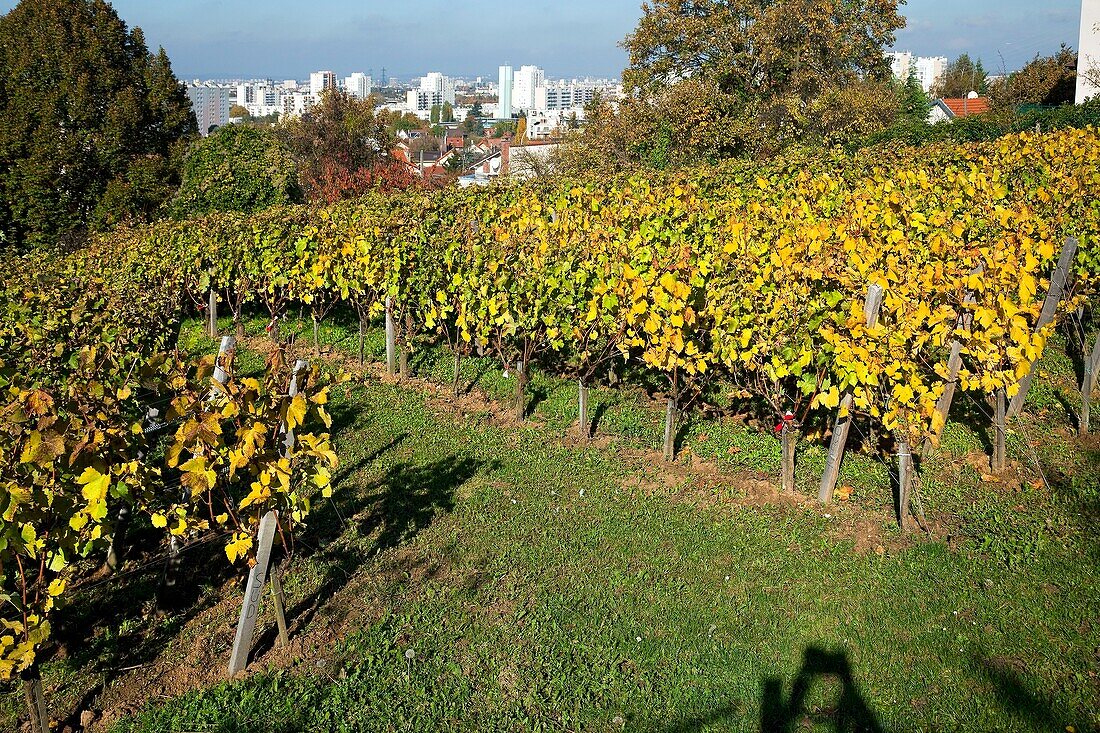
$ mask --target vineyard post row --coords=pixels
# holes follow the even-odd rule
[[[327,435],[313,436],[302,430],[291,467],[275,445],[222,444],[181,429],[167,465],[192,487],[186,498],[162,480],[159,466],[133,461],[142,437],[129,437],[145,406],[129,387],[152,384],[180,400],[170,418],[277,431],[289,408],[282,364],[261,385],[256,379],[230,379],[223,399],[203,399],[210,380],[209,359],[192,371],[177,356],[152,364],[179,339],[173,332],[189,299],[215,329],[219,295],[240,332],[244,305],[263,302],[276,324],[290,306],[307,308],[316,325],[340,301],[350,302],[363,318],[387,311],[387,371],[420,338],[444,337],[460,357],[475,352],[492,353],[517,372],[517,410],[529,365],[545,363],[578,382],[578,412],[584,422],[595,373],[614,358],[662,378],[669,396],[664,448],[671,459],[679,414],[717,383],[716,374],[753,408],[782,416],[783,486],[793,486],[794,451],[803,421],[811,411],[836,425],[830,470],[838,471],[844,450],[836,433],[851,425],[852,410],[897,438],[903,473],[912,475],[911,448],[938,433],[958,388],[983,400],[998,397],[993,412],[1010,413],[1006,397],[1022,403],[1067,282],[1070,261],[1082,279],[1070,292],[1076,304],[1095,296],[1100,137],[1094,129],[1035,138],[1020,134],[989,145],[905,154],[868,164],[826,160],[815,168],[784,164],[479,191],[369,197],[327,208],[288,207],[254,215],[216,215],[192,222],[162,222],[142,230],[119,230],[57,260],[50,276],[21,274],[1,286],[0,365],[11,416],[20,409],[55,426],[0,418],[4,487],[37,492],[9,507],[4,568],[29,557],[45,568],[13,583],[55,579],[49,594],[64,592],[74,561],[104,548],[94,531],[110,532],[106,501],[130,502],[175,541],[221,524],[237,526],[226,549],[230,562],[255,557],[260,516],[275,507],[284,526],[293,527],[309,509],[295,489],[249,489],[226,465],[247,458],[247,473],[261,479],[306,473],[331,493],[329,471],[317,472],[320,460],[337,463]],[[48,635],[46,582],[37,583],[33,623],[13,626],[4,668],[21,673]],[[207,522],[194,511],[192,495],[225,490],[228,512]],[[82,430],[96,430],[114,442],[84,454],[77,465],[69,455]],[[1085,366],[1082,427],[1087,428],[1088,392],[1095,383],[1100,343]],[[327,395],[294,404],[296,426],[309,411],[332,424],[322,407]],[[881,289],[877,327],[865,319],[871,282]],[[1062,248],[1066,236],[1082,236],[1077,258]],[[991,420],[1004,461],[1004,419]],[[142,495],[113,490],[125,481]],[[54,492],[67,498],[59,504],[44,499]],[[108,415],[88,424],[79,415]]]

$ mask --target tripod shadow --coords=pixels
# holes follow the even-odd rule
[[[760,727],[761,733],[785,733],[796,730],[806,716],[819,725],[830,723],[836,733],[882,733],[883,729],[863,698],[855,681],[845,652],[829,652],[813,646],[805,650],[802,666],[792,685],[789,697],[784,698],[782,681],[777,677],[764,680]],[[806,699],[812,685],[821,678],[839,681],[842,686],[841,694],[833,708],[806,710]]]

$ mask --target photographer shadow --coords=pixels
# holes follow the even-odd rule
[[[784,698],[782,681],[777,677],[764,680],[760,724],[761,733],[785,733],[796,730],[806,717],[816,724],[831,724],[835,733],[882,733],[883,729],[864,699],[855,681],[845,652],[831,652],[815,647],[805,649],[802,666],[792,685],[789,697]],[[841,686],[840,696],[833,708],[806,710],[806,700],[813,684],[823,679],[838,681]]]

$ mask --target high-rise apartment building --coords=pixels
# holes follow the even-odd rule
[[[456,97],[453,79],[436,72],[431,72],[421,78],[420,89],[407,91],[406,104],[408,110],[423,117],[427,113],[435,106],[446,104],[454,105]]]
[[[931,92],[933,88],[943,77],[946,72],[948,61],[946,57],[919,57],[914,60],[913,68],[916,76],[923,90],[927,93]]]
[[[337,88],[336,74],[332,71],[318,71],[310,73],[310,93],[315,99],[319,99],[324,91]]]
[[[355,72],[345,79],[345,91],[351,96],[360,99],[366,99],[370,96],[372,89],[372,78],[360,72]]]
[[[891,69],[895,78],[905,81],[909,78],[911,74],[915,74],[924,91],[928,94],[946,71],[947,61],[946,57],[915,57],[909,52],[887,52],[886,57],[891,65]]]
[[[540,67],[525,65],[515,72],[511,103],[515,109],[524,110],[532,110],[536,108],[536,89],[545,84],[545,73]]]
[[[228,124],[230,108],[230,88],[205,84],[188,84],[187,89],[187,94],[191,102],[198,124],[199,133],[204,136],[208,135],[212,128]]]
[[[541,112],[565,110],[583,107],[594,100],[596,94],[603,88],[599,83],[590,81],[570,81],[560,80],[542,84],[535,89],[535,97],[533,109]]]
[[[497,117],[503,119],[510,119],[512,116],[512,92],[514,80],[513,75],[513,68],[509,65],[503,65],[499,67],[498,92],[498,108]]]

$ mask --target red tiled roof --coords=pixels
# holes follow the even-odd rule
[[[962,117],[977,114],[981,114],[990,111],[991,107],[989,98],[985,97],[979,97],[975,98],[946,98],[941,100],[951,111],[957,117]]]

